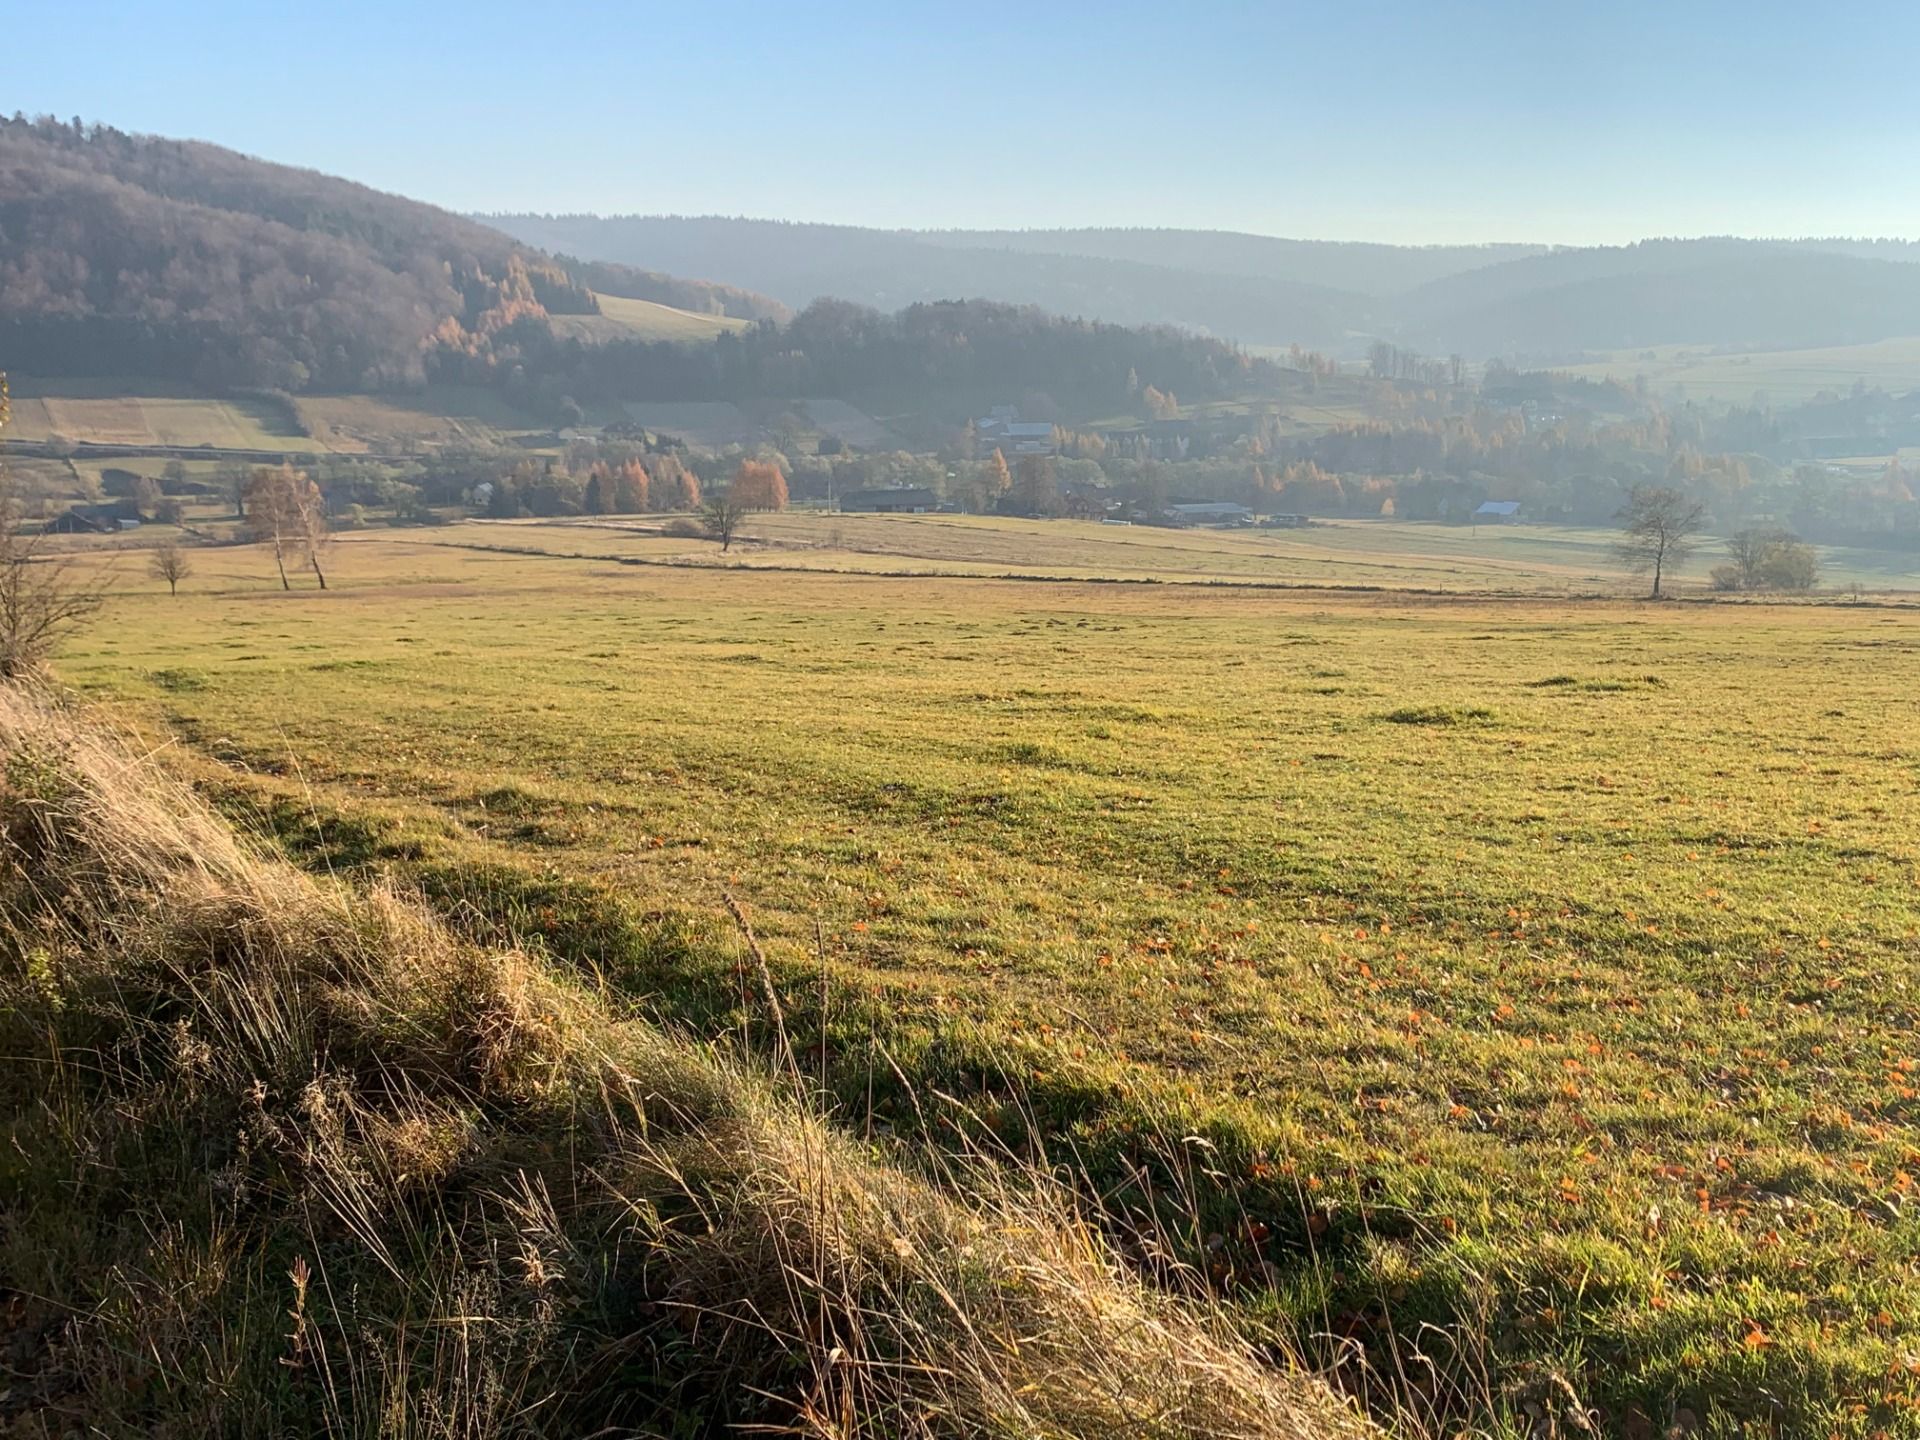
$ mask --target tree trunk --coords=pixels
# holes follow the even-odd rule
[[[274,553],[280,577],[283,584],[283,590],[290,591],[291,587],[285,568],[283,548],[277,540],[274,547]]]
[[[1653,573],[1653,582],[1651,598],[1657,599],[1661,597],[1661,587],[1663,560],[1663,555],[1656,554]]]
[[[322,570],[317,555],[310,556],[310,562],[318,581],[319,587],[322,591],[326,591],[328,587],[326,579]]]

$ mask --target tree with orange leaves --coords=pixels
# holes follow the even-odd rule
[[[651,508],[664,511],[687,511],[701,509],[702,498],[698,480],[674,454],[666,453],[654,459],[650,492]]]
[[[746,459],[741,462],[732,480],[729,495],[735,504],[746,510],[779,511],[788,507],[788,491],[786,478],[777,465],[767,462]]]
[[[626,514],[638,513],[648,508],[650,476],[638,458],[630,458],[613,474],[611,488],[613,513]]]

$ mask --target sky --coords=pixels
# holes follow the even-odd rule
[[[842,0],[617,4],[570,0],[335,0],[0,3],[0,107],[214,142],[465,211],[726,214],[905,228],[1136,225],[1234,229],[1287,237],[1429,243],[1516,240],[1580,245],[1679,234],[1920,236],[1920,111],[1903,80],[1906,60],[1920,48],[1920,4],[1875,0],[1831,8],[1762,0],[1621,0],[1580,6],[1547,0],[1278,0],[1274,3]]]

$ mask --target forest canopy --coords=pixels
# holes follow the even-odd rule
[[[52,375],[169,375],[214,387],[388,391],[422,384],[440,353],[490,360],[516,326],[544,332],[550,315],[595,313],[593,287],[701,311],[761,318],[783,313],[777,304],[736,289],[596,264],[590,282],[575,277],[565,264],[474,221],[340,179],[255,159],[211,145],[129,134],[107,127],[17,116],[0,120],[0,354],[30,357],[34,372]]]

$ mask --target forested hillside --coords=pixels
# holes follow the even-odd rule
[[[1446,245],[1399,245],[1365,242],[1306,241],[1239,232],[1143,227],[1107,227],[1072,229],[926,232],[918,237],[934,243],[968,248],[1010,250],[1121,260],[1220,275],[1256,277],[1325,286],[1366,296],[1390,296],[1457,274],[1544,252],[1547,247],[1528,244]]]
[[[974,298],[1037,306],[1050,312],[1128,325],[1171,324],[1244,343],[1330,345],[1369,323],[1371,299],[1312,280],[1187,268],[1143,260],[1028,248],[960,245],[952,235],[934,237],[845,226],[709,217],[618,217],[506,215],[484,218],[530,245],[587,258],[719,278],[775,296],[796,310],[821,297],[841,298],[886,311],[921,302]]]
[[[420,384],[443,355],[510,362],[524,339],[544,333],[548,315],[593,313],[593,289],[753,319],[781,313],[777,305],[737,290],[597,265],[584,283],[560,262],[461,216],[313,172],[268,163],[213,146],[18,117],[0,121],[0,353],[18,368],[46,375],[168,375],[215,387],[387,390]]]
[[[1252,345],[1308,345],[1357,357],[1376,336],[1433,354],[1562,363],[1595,353],[1672,343],[1756,350],[1850,344],[1920,333],[1920,247],[1886,240],[1652,240],[1628,246],[1402,246],[1295,241],[1238,233],[1167,229],[900,232],[719,217],[506,215],[491,221],[527,243],[589,257],[676,271],[695,269],[768,292],[795,307],[832,295],[887,309],[914,301],[974,296],[1037,305],[1056,313],[1127,324],[1174,324]]]
[[[1733,239],[1704,239],[1555,251],[1441,279],[1403,298],[1396,307],[1396,328],[1414,344],[1476,356],[1519,355],[1541,360],[1572,358],[1584,353],[1672,343],[1698,343],[1738,349],[1793,348],[1849,344],[1920,333],[1920,266],[1911,262],[1909,248],[1859,246],[1860,254],[1838,253],[1839,242],[1778,243]],[[1872,250],[1888,258],[1866,258]]]
[[[629,340],[592,346],[528,335],[521,338],[521,363],[551,404],[559,394],[585,401],[640,397],[665,400],[735,400],[789,396],[858,396],[961,421],[975,405],[1022,398],[1037,415],[1055,405],[1061,417],[1102,415],[1133,408],[1149,386],[1188,401],[1278,390],[1289,379],[1281,367],[1221,342],[1168,327],[1129,327],[1048,315],[1039,309],[972,300],[917,304],[891,314],[843,301],[819,300],[784,325],[760,325],[701,347]],[[500,367],[477,355],[460,367],[449,358],[441,373],[484,384]]]

